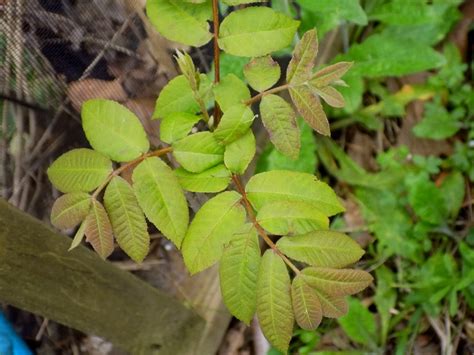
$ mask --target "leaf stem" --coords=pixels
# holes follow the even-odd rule
[[[135,166],[147,158],[152,157],[158,157],[166,154],[172,151],[172,147],[167,147],[161,149],[149,152],[121,166],[110,173],[105,181],[96,189],[92,195],[92,198],[95,200],[100,193],[108,184],[115,176],[119,176],[123,172]]]
[[[219,13],[218,0],[212,0],[213,20],[213,35],[214,57],[214,84],[220,83],[220,51],[218,43],[220,22],[219,24]],[[221,111],[217,101],[215,101],[214,110],[214,127],[217,127],[220,121]]]
[[[246,209],[248,216],[258,233],[269,247],[279,256],[283,259],[283,260],[296,274],[300,274],[300,270],[281,252],[265,231],[258,222],[255,215],[254,211],[249,201],[245,190],[241,182],[239,177],[236,175],[232,175],[232,179],[238,191],[242,196],[242,203]]]
[[[274,94],[288,89],[291,87],[290,84],[285,84],[283,85],[282,85],[266,91],[264,91],[251,98],[248,100],[244,101],[244,104],[249,105],[250,105],[259,101],[265,96],[270,94]]]

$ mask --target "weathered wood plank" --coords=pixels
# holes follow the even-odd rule
[[[133,354],[191,354],[200,342],[205,323],[200,317],[180,303],[130,274],[115,267],[109,263],[101,260],[96,254],[81,246],[71,252],[67,252],[70,243],[69,239],[54,232],[43,224],[0,199],[0,301],[43,316],[79,330],[104,337]]]

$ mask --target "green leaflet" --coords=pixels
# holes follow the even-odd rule
[[[167,117],[167,116],[176,112],[184,112],[194,114],[200,111],[200,107],[196,99],[188,81],[184,75],[179,75],[170,81],[162,90],[157,100],[155,110],[153,116],[154,119]],[[200,88],[199,92],[201,96],[206,97],[207,92],[210,90],[212,84],[207,76],[201,73],[200,78]]]
[[[328,85],[332,84],[336,81],[340,79],[352,66],[354,62],[340,62],[328,66],[320,70],[313,74],[310,82],[312,86],[319,88],[325,87]]]
[[[305,33],[300,42],[296,45],[290,62],[287,69],[286,79],[289,84],[299,84],[308,80],[311,75],[314,64],[318,51],[318,40],[316,30],[310,30]]]
[[[226,145],[231,143],[245,134],[252,124],[255,117],[251,109],[244,104],[237,104],[227,109],[224,113],[218,126],[214,132],[214,137],[222,144]]]
[[[339,268],[352,264],[359,260],[364,253],[363,249],[353,240],[344,234],[337,232],[325,230],[313,231],[305,235],[281,238],[277,244],[278,248],[290,258],[315,266]]]
[[[300,131],[296,121],[296,115],[291,106],[283,99],[276,95],[265,95],[261,101],[260,108],[262,121],[269,134],[270,140],[278,151],[293,159],[297,159],[300,151]]]
[[[326,215],[329,216],[345,211],[333,190],[325,183],[317,180],[315,176],[310,174],[298,172],[275,170],[254,175],[249,181],[246,186],[246,190],[249,200],[257,211],[266,204],[281,201],[299,201],[306,202]]]
[[[305,282],[303,276],[297,275],[293,280],[291,287],[291,298],[296,321],[301,328],[307,330],[313,330],[318,327],[322,319],[322,307],[317,293]]]
[[[86,224],[86,220],[84,220],[76,232],[74,237],[68,250],[69,251],[73,250],[74,249],[80,245],[83,239],[85,234]]]
[[[241,195],[233,191],[227,191],[216,196],[205,203],[197,213],[190,225],[184,240],[182,250],[184,261],[188,270],[193,274],[201,271],[211,266],[220,259],[225,244],[230,241],[233,235],[240,230],[245,222],[245,212],[244,208],[240,203]]]
[[[249,99],[250,99],[250,92],[246,84],[234,74],[228,74],[217,84],[214,86],[213,90],[215,98],[223,112],[225,112],[233,106]]]
[[[249,224],[231,238],[230,244],[225,247],[220,263],[220,280],[221,290],[225,304],[234,316],[248,325],[251,321],[255,312],[257,299],[256,290],[257,280],[261,257],[258,236],[253,226]]]
[[[113,252],[114,248],[112,227],[106,211],[100,202],[94,199],[93,199],[90,211],[85,221],[85,231],[86,239],[92,246],[101,258],[105,259]]]
[[[372,283],[373,277],[365,271],[352,269],[336,269],[321,267],[309,267],[302,270],[301,274],[306,282],[312,287],[325,294],[331,296],[342,296],[354,294],[360,292]]]
[[[286,354],[292,335],[294,322],[294,317],[291,304],[290,283],[290,278],[285,264],[282,259],[271,250],[267,250],[263,255],[260,267],[257,284],[257,315],[260,326],[265,336],[274,347]]]
[[[128,255],[136,262],[142,262],[148,253],[149,247],[150,239],[147,229],[147,224],[145,218],[136,198],[132,187],[129,183],[119,176],[115,176],[111,181],[107,187],[104,196],[104,204],[110,219],[117,242],[123,251]]]
[[[156,157],[146,159],[142,162],[134,169],[132,177],[134,190],[139,204],[148,219],[169,239],[179,248],[186,232],[189,220],[189,213],[187,203],[182,189],[173,171],[162,161]]]
[[[167,116],[161,121],[160,128],[160,139],[164,142],[170,144],[187,136],[193,127],[202,117],[196,115],[184,112],[176,112]]]
[[[151,22],[162,35],[168,39],[184,44],[198,47],[204,45],[212,38],[207,21],[212,15],[212,9],[210,0],[200,4],[191,4],[178,0],[148,0],[146,4],[147,15]]]
[[[233,142],[226,146],[224,156],[224,162],[226,167],[232,172],[241,175],[245,172],[248,166],[254,157],[256,152],[256,142],[255,137],[251,129],[249,129],[246,134],[239,138]]]
[[[97,99],[93,100],[89,100],[83,104],[81,113],[83,129],[89,142],[94,149],[115,161],[122,162],[127,162],[137,158],[142,154],[147,152],[150,148],[148,139],[145,131],[141,123],[134,113],[125,107],[114,101]]]
[[[242,4],[256,3],[260,2],[264,2],[267,0],[222,0],[223,3],[230,6],[234,6]]]
[[[105,156],[93,150],[82,148],[72,150],[62,155],[48,168],[47,173],[52,184],[60,191],[65,193],[70,192],[89,192],[96,188],[105,181],[107,177],[112,171],[112,162]]]
[[[319,13],[324,17],[333,17],[336,27],[344,19],[359,25],[367,25],[367,17],[361,5],[359,0],[320,0],[316,1],[312,0],[297,0],[297,2],[302,8]]]
[[[173,154],[175,158],[182,167],[188,171],[196,173],[199,173],[219,164],[223,161],[223,155],[225,150],[224,146],[220,145],[211,132],[200,132],[186,137],[174,143],[173,144]]]
[[[348,305],[346,300],[344,296],[337,296],[329,295],[319,290],[315,289],[321,304],[322,312],[324,317],[333,318],[338,318],[344,316],[348,311]]]
[[[219,47],[227,53],[238,56],[251,57],[263,56],[275,51],[282,49],[291,44],[300,22],[292,19],[267,7],[249,7],[244,9],[233,12],[225,18],[220,27],[219,40]]]
[[[314,130],[323,135],[330,136],[330,131],[329,122],[318,98],[313,91],[313,89],[306,85],[302,86],[290,87],[290,95],[296,107],[303,118]]]
[[[89,194],[80,192],[66,194],[60,197],[54,202],[51,213],[51,223],[56,227],[60,229],[66,229],[75,227],[85,219],[89,212],[91,204],[91,197]]]
[[[250,86],[255,90],[261,92],[266,90],[270,88],[275,85],[278,81],[281,75],[281,70],[279,64],[275,61],[274,61],[270,55],[262,57],[254,58],[245,66],[243,71],[246,79]]]
[[[340,93],[334,88],[330,86],[325,86],[327,87],[317,88],[313,88],[314,92],[318,94],[327,104],[333,107],[340,108],[344,107],[345,106],[345,102],[344,98],[341,93]]]
[[[217,166],[196,174],[187,171],[182,168],[175,169],[175,173],[183,189],[193,192],[208,193],[216,193],[225,190],[230,183],[231,177],[230,173],[223,164]]]
[[[260,225],[270,233],[276,235],[301,234],[320,229],[327,229],[329,226],[329,218],[309,204],[301,201],[277,201],[262,206],[258,213],[256,218]]]

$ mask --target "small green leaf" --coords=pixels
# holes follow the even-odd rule
[[[269,134],[270,140],[278,151],[293,159],[297,159],[300,151],[300,131],[296,121],[296,115],[291,106],[282,98],[276,95],[266,95],[262,99],[260,107],[262,121]]]
[[[321,69],[315,73],[313,75],[310,82],[314,87],[318,87],[320,88],[325,87],[333,83],[341,78],[352,66],[354,62],[340,62],[333,64]]]
[[[309,267],[304,269],[301,273],[307,283],[312,287],[330,296],[342,296],[354,294],[360,292],[371,284],[374,278],[368,273],[362,270],[348,269],[336,269],[321,267]]]
[[[176,169],[175,173],[183,189],[193,192],[206,193],[216,193],[225,190],[230,183],[231,177],[230,173],[223,164],[217,166],[196,174],[195,173],[191,173],[181,168]]]
[[[154,119],[166,117],[175,112],[184,112],[194,114],[200,112],[200,107],[197,101],[188,81],[184,75],[180,75],[168,82],[168,83],[161,91],[156,103],[155,110],[153,116]],[[210,90],[212,84],[207,76],[201,73],[200,78],[200,89],[199,91],[203,97],[206,92]]]
[[[249,7],[233,12],[225,18],[220,27],[219,40],[219,47],[226,52],[233,55],[248,57],[257,57],[266,55],[274,51],[282,49],[291,44],[300,22],[292,19],[267,7]]]
[[[69,251],[73,250],[74,249],[80,245],[85,235],[86,223],[86,221],[84,220],[76,232],[74,237],[68,250]]]
[[[333,107],[340,108],[344,107],[345,105],[344,97],[334,88],[330,86],[325,86],[327,87],[317,88],[313,88],[316,93],[329,105]]]
[[[212,38],[207,21],[212,15],[212,9],[210,0],[200,4],[192,4],[184,2],[180,0],[147,0],[146,5],[147,15],[151,22],[162,35],[168,39],[174,41],[187,45],[199,47],[207,43]]]
[[[329,218],[309,204],[301,201],[280,201],[270,203],[265,205],[259,210],[256,218],[260,225],[270,233],[276,235],[290,235],[301,234],[320,229],[327,229],[329,225]]]
[[[51,212],[51,223],[56,227],[60,229],[66,229],[75,227],[84,220],[87,215],[88,215],[91,203],[91,197],[89,194],[80,192],[66,194],[58,198],[54,203]]]
[[[225,247],[220,263],[220,284],[224,302],[230,311],[234,316],[248,325],[252,319],[256,309],[256,290],[257,280],[261,257],[258,237],[256,232],[252,225],[246,225],[243,229],[233,236],[228,246]]]
[[[326,215],[329,216],[345,211],[333,190],[325,183],[317,180],[315,176],[310,174],[298,172],[275,170],[254,175],[249,181],[246,186],[248,198],[257,211],[265,205],[271,203],[282,201],[287,201],[306,202]]]
[[[462,206],[464,200],[465,192],[465,183],[463,175],[458,171],[452,171],[443,181],[440,187],[446,205],[449,211],[448,211],[451,218],[455,218],[458,214]]]
[[[112,163],[108,158],[101,154],[90,149],[81,148],[72,150],[62,155],[48,168],[47,173],[50,180],[55,187],[60,191],[65,193],[70,192],[89,192],[96,188],[107,179],[108,175],[112,172]]]
[[[193,274],[197,273],[211,266],[221,258],[223,251],[224,245],[230,241],[233,235],[239,231],[245,222],[245,210],[240,203],[242,197],[234,191],[228,191],[220,194],[207,201],[196,214],[187,231],[183,244],[182,250],[184,261],[188,270]]]
[[[83,104],[81,113],[83,129],[89,142],[94,149],[115,161],[122,162],[128,162],[138,157],[149,150],[149,142],[145,131],[140,121],[136,115],[128,109],[115,101],[95,99],[89,100]]]
[[[313,288],[317,294],[321,304],[323,316],[330,318],[338,318],[344,316],[348,311],[348,305],[346,300],[343,296],[339,296],[329,295],[317,289]]]
[[[174,143],[173,144],[173,155],[178,162],[185,170],[196,173],[199,173],[212,167],[222,163],[225,147],[219,144],[211,132],[200,132],[186,137]]]
[[[256,152],[256,143],[255,136],[250,128],[247,133],[233,142],[226,146],[224,156],[224,162],[227,168],[232,172],[241,175],[245,172],[248,166],[254,157]]]
[[[254,58],[244,67],[244,74],[247,81],[252,88],[257,91],[261,92],[266,90],[270,88],[275,85],[278,81],[281,75],[281,70],[279,64],[275,61],[274,61],[270,55],[262,57]]]
[[[316,292],[305,282],[303,277],[297,275],[293,280],[291,288],[292,303],[296,321],[301,328],[307,330],[313,330],[318,327],[322,319],[322,310],[319,298]]]
[[[251,126],[254,119],[254,115],[251,109],[247,106],[243,104],[238,104],[229,108],[224,113],[218,126],[214,132],[214,137],[222,144],[226,145],[233,142],[245,134]]]
[[[142,262],[148,253],[149,247],[150,239],[147,229],[147,224],[145,218],[136,198],[132,187],[129,183],[119,176],[115,176],[111,181],[107,187],[104,196],[104,201],[105,207],[109,215],[116,240],[122,250],[136,262]]]
[[[314,64],[318,51],[318,42],[317,33],[315,29],[305,32],[300,42],[295,47],[292,58],[287,69],[286,79],[288,83],[297,84],[307,81],[311,75]]]
[[[348,314],[338,320],[338,321],[342,328],[349,337],[349,338],[357,343],[363,344],[369,346],[376,346],[378,337],[377,326],[374,316],[360,301],[354,298],[349,298],[349,310]]]
[[[284,253],[291,258],[315,266],[340,268],[354,263],[359,260],[364,253],[363,249],[353,240],[344,234],[337,232],[325,230],[313,231],[305,235],[281,238],[277,244],[278,248]]]
[[[307,86],[297,86],[299,87],[290,88],[290,95],[296,107],[303,118],[314,130],[323,135],[330,136],[330,131],[329,122],[318,98],[311,88]]]
[[[92,246],[97,253],[105,260],[113,251],[114,247],[112,227],[106,211],[100,202],[94,199],[93,199],[90,211],[85,221],[85,231],[86,239]]]
[[[142,162],[134,169],[132,177],[134,190],[139,204],[148,219],[169,239],[179,248],[180,247],[188,226],[189,218],[189,213],[186,199],[177,178],[171,169],[162,161],[156,157],[152,157],[146,159]]]
[[[257,284],[257,315],[259,323],[264,335],[274,347],[283,352],[286,353],[293,333],[294,317],[292,310],[290,288],[291,288],[290,279],[287,268],[282,259],[271,250],[267,250],[263,255],[260,267]]]
[[[215,98],[224,113],[233,106],[249,99],[250,99],[250,92],[246,84],[234,74],[228,74],[215,86],[213,90]]]
[[[164,142],[170,144],[187,136],[193,127],[202,117],[196,115],[184,112],[176,112],[167,116],[161,121],[160,128],[160,139]]]

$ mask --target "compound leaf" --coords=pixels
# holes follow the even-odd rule
[[[224,302],[230,311],[234,316],[248,325],[252,319],[256,309],[256,286],[261,257],[258,237],[256,232],[252,225],[246,225],[244,228],[233,236],[231,241],[225,248],[220,263],[220,284]]]
[[[329,216],[345,211],[333,190],[325,183],[317,180],[314,175],[300,172],[277,170],[256,174],[250,179],[246,186],[248,198],[257,211],[266,204],[281,201],[298,201],[306,202],[326,215]]]
[[[262,330],[265,336],[273,346],[284,353],[286,353],[292,336],[294,321],[294,316],[292,310],[290,288],[291,288],[290,279],[287,268],[282,259],[271,250],[267,250],[263,255],[260,267],[257,284],[257,316]]]
[[[148,253],[149,247],[150,239],[147,229],[147,224],[142,210],[139,205],[131,185],[121,177],[115,176],[111,181],[107,187],[104,196],[104,201],[105,207],[108,213],[117,242],[123,251],[128,255],[136,262],[142,262]]]
[[[204,45],[212,38],[207,21],[211,17],[212,13],[211,1],[207,1],[197,4],[192,4],[184,2],[180,0],[147,0],[146,7],[147,14],[151,22],[162,35],[168,39],[174,41],[187,45],[198,47]]]
[[[216,193],[225,190],[230,183],[231,177],[230,173],[223,164],[217,166],[196,174],[189,172],[182,168],[175,169],[175,173],[183,189],[193,192],[208,193]]]
[[[269,134],[270,139],[277,150],[286,155],[292,159],[298,159],[300,148],[300,131],[296,121],[296,115],[291,106],[282,98],[276,95],[267,95],[262,98],[260,108],[262,121]]]
[[[276,61],[275,62],[269,54],[268,56],[253,58],[250,62],[246,64],[243,71],[246,79],[250,86],[255,90],[261,92],[266,90],[270,88],[275,85],[278,81],[281,75],[281,70],[279,65]]]
[[[96,188],[105,181],[108,176],[112,171],[112,162],[102,154],[90,149],[81,148],[72,150],[62,155],[48,168],[47,173],[50,180],[55,187],[60,191],[65,193],[70,192],[88,192]]]
[[[186,232],[189,220],[189,213],[186,199],[177,178],[171,169],[162,161],[156,157],[152,157],[146,159],[142,162],[134,169],[132,177],[134,190],[139,204],[148,219],[169,239],[179,248]]]
[[[318,42],[317,33],[315,29],[305,32],[300,42],[295,47],[292,58],[288,66],[287,71],[286,79],[288,83],[293,84],[301,83],[307,81],[311,74],[318,51]]]
[[[232,236],[241,229],[245,221],[245,211],[243,207],[240,203],[241,195],[234,191],[226,191],[214,197],[205,203],[197,213],[190,225],[184,240],[182,249],[184,261],[189,271],[194,274],[203,270],[211,266],[220,259],[222,254],[224,245],[231,240]]]
[[[293,280],[291,288],[291,298],[296,321],[301,328],[307,330],[313,330],[318,327],[322,319],[322,307],[317,293],[305,282],[303,277],[297,275]]]
[[[329,219],[323,213],[316,209],[310,204],[300,201],[278,201],[264,205],[259,210],[256,218],[260,225],[270,233],[276,235],[301,234],[320,229],[327,229],[329,225]]]
[[[246,104],[238,104],[229,108],[224,113],[218,126],[214,132],[214,137],[222,144],[226,145],[231,143],[245,134],[251,126],[254,119],[254,115],[251,109]]]
[[[91,196],[88,194],[83,192],[67,193],[60,197],[54,202],[51,213],[51,223],[56,227],[60,229],[66,229],[75,227],[84,220],[87,215],[88,215],[91,203]]]
[[[232,172],[241,175],[245,172],[248,166],[254,157],[256,152],[256,141],[253,132],[249,129],[246,134],[239,138],[233,142],[226,146],[224,156],[224,162],[226,167]]]
[[[303,118],[314,130],[323,135],[330,136],[330,129],[328,120],[319,100],[317,96],[309,86],[304,85],[290,88],[289,92],[294,104]]]
[[[175,158],[182,167],[188,171],[198,173],[208,169],[219,164],[223,161],[223,155],[225,150],[224,146],[220,145],[211,132],[200,132],[186,137],[174,143],[173,144],[173,154]]]
[[[362,270],[348,269],[335,269],[323,267],[309,267],[304,269],[301,273],[307,283],[312,287],[330,296],[343,296],[357,293],[364,289],[372,283],[373,277],[368,273]]]
[[[81,115],[83,128],[88,141],[95,150],[118,162],[125,162],[133,160],[149,150],[149,142],[145,131],[141,123],[136,115],[128,109],[116,102],[109,100],[94,99],[86,101],[82,107]]]
[[[259,57],[284,48],[291,44],[297,29],[299,25],[299,21],[294,20],[281,13],[275,11],[267,7],[250,7],[233,12],[225,18],[221,25],[220,30],[219,47],[227,53],[238,56],[251,57]]]
[[[176,112],[167,116],[161,121],[160,128],[160,139],[164,142],[170,144],[187,136],[193,127],[202,117],[196,115],[184,112]]]
[[[90,211],[85,221],[85,231],[86,239],[92,246],[97,253],[104,259],[108,257],[114,251],[113,233],[110,221],[106,211],[100,202],[94,199],[93,199]]]
[[[293,259],[315,266],[339,268],[352,264],[359,260],[364,253],[363,249],[353,240],[344,234],[338,232],[326,230],[319,230],[310,232],[304,235],[289,237],[285,237],[280,239],[277,244],[279,249],[288,256]]]
[[[230,108],[235,105],[241,103],[246,100],[250,99],[250,92],[246,84],[234,74],[228,74],[213,88],[214,96],[220,107],[224,113]]]

